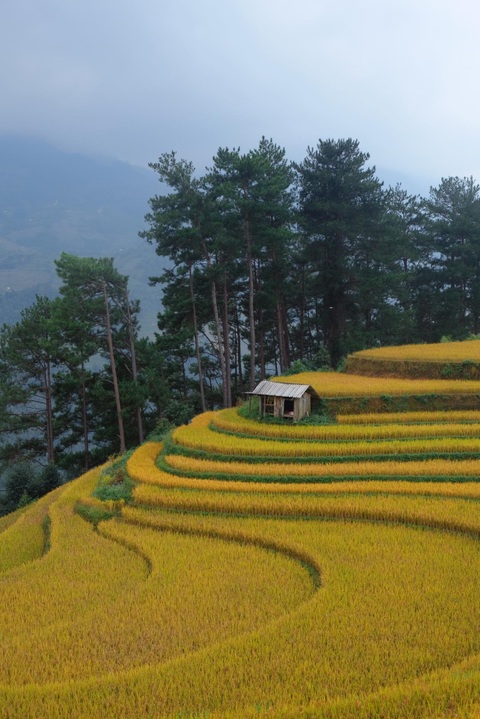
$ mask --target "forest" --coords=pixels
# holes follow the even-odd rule
[[[160,193],[150,199],[145,229],[138,234],[152,246],[152,284],[161,285],[163,295],[154,338],[140,336],[137,301],[129,295],[128,276],[118,273],[111,258],[89,258],[63,253],[55,263],[61,291],[54,300],[39,296],[16,323],[0,329],[0,470],[7,473],[1,511],[8,511],[52,487],[52,476],[25,487],[25,462],[56,469],[63,480],[73,477],[111,456],[141,443],[150,432],[184,423],[201,411],[234,405],[262,378],[301,370],[342,369],[344,358],[351,352],[370,347],[463,339],[480,334],[480,187],[473,178],[445,177],[424,197],[409,194],[401,185],[385,188],[356,139],[322,140],[308,148],[303,162],[291,162],[282,147],[263,137],[254,150],[220,148],[204,174],[171,151],[149,165],[160,181]],[[155,253],[166,261],[167,270],[155,275]]]

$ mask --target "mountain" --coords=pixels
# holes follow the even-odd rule
[[[83,256],[112,256],[119,271],[129,276],[132,297],[141,300],[143,333],[154,331],[156,314],[159,308],[160,289],[148,287],[148,276],[160,273],[163,265],[152,247],[138,237],[138,232],[145,227],[144,217],[148,210],[148,199],[162,190],[153,172],[115,160],[92,157],[66,152],[37,139],[13,136],[0,136],[0,324],[18,321],[21,309],[33,303],[36,294],[54,295],[59,287],[53,262],[64,251]]]

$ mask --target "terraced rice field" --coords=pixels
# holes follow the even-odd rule
[[[382,376],[433,379],[437,378],[444,379],[480,379],[480,340],[474,340],[418,345],[407,345],[399,347],[385,347],[360,351],[355,353],[348,358],[347,365],[347,370],[355,374],[369,375],[375,377]]]
[[[296,717],[408,719],[412,718],[480,717],[480,413],[474,410],[433,414],[428,408],[422,412],[339,416],[333,425],[276,425],[243,418],[235,409],[203,414],[162,442],[146,442],[131,455],[126,466],[135,486],[131,501],[103,502],[91,496],[102,470],[96,469],[0,523],[0,632],[2,652],[0,667],[0,718],[5,719],[132,719]],[[81,517],[92,510],[114,518],[92,524]]]

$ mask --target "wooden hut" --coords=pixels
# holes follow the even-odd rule
[[[270,416],[287,419],[297,422],[304,417],[310,415],[312,407],[312,400],[319,399],[319,397],[315,390],[309,385],[278,382],[274,382],[265,380],[260,382],[256,388],[250,393],[250,396],[258,396],[260,400],[260,417]]]

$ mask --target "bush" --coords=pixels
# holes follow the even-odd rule
[[[294,374],[298,374],[303,372],[322,371],[332,371],[332,368],[328,351],[325,346],[322,345],[311,360],[300,359],[293,361],[289,368],[283,372],[282,376],[290,376]]]
[[[62,477],[60,471],[56,465],[50,463],[42,469],[38,480],[41,492],[40,496],[46,494],[60,486],[62,483]]]
[[[146,441],[157,442],[161,441],[174,429],[175,425],[171,423],[168,419],[164,418],[158,420],[155,427],[149,435],[147,436]]]
[[[27,462],[19,462],[11,466],[6,475],[4,496],[1,498],[0,507],[0,514],[7,514],[41,497],[62,484],[62,477],[58,468],[53,464],[46,465],[40,472],[31,464]]]
[[[123,500],[128,501],[131,497],[134,486],[134,483],[128,474],[126,467],[127,460],[134,451],[130,450],[106,468],[101,474],[96,488],[92,495],[103,501],[112,500],[116,501]]]
[[[5,484],[4,506],[6,513],[16,510],[19,506],[23,506],[37,496],[36,489],[38,479],[36,471],[30,463],[22,462],[13,465],[8,471]]]
[[[50,463],[43,468],[38,475],[37,473],[27,487],[27,492],[33,500],[41,497],[60,486],[62,483],[62,476],[57,466]]]
[[[258,396],[251,396],[249,399],[238,407],[238,411],[239,415],[245,418],[251,418],[258,419],[259,414],[260,410],[260,404]]]
[[[305,372],[314,371],[314,368],[312,367],[310,362],[302,360],[296,360],[291,363],[290,367],[283,372],[282,376],[289,376]]]

